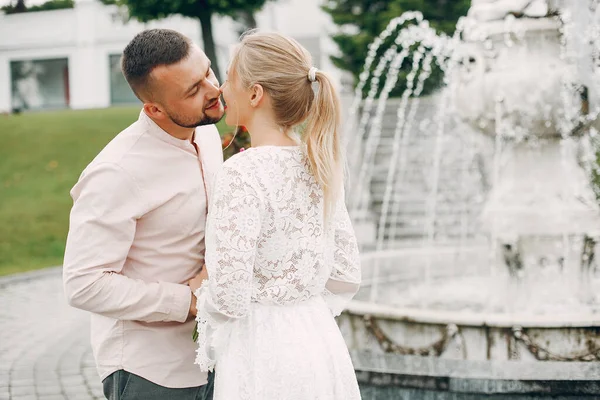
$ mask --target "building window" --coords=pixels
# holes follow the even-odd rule
[[[12,106],[15,111],[69,108],[70,100],[69,80],[68,61],[67,57],[58,59],[34,60],[11,61],[10,66],[12,94]]]
[[[127,104],[139,104],[139,101],[129,86],[122,73],[120,60],[122,55],[109,55],[110,77],[110,83],[111,103],[112,105]]]

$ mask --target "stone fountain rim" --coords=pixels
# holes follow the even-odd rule
[[[539,328],[544,329],[567,328],[585,328],[600,327],[600,315],[580,314],[565,314],[540,315],[521,313],[493,314],[478,313],[467,311],[446,311],[422,309],[407,307],[399,307],[354,300],[349,303],[346,309],[347,313],[360,316],[371,316],[375,318],[389,320],[396,320],[428,325],[453,325],[467,327],[519,328]]]
[[[407,355],[383,354],[362,350],[349,351],[360,383],[370,386],[394,386],[402,388],[412,388],[429,391],[463,394],[498,395],[511,395],[511,398],[526,398],[538,394],[548,398],[561,395],[577,395],[586,398],[600,394],[600,387],[597,382],[600,371],[600,363],[584,362],[557,362],[553,361],[537,362],[496,361],[484,360],[459,360]]]
[[[589,362],[539,361],[485,360],[466,360],[387,353],[376,353],[365,350],[349,350],[357,370],[384,373],[410,374],[414,376],[445,376],[462,379],[522,380],[534,381],[539,380],[564,380],[567,376],[571,379],[597,381],[597,377],[600,372],[600,363]]]

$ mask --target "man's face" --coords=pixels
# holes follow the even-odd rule
[[[211,68],[211,63],[202,50],[195,45],[191,45],[189,56],[175,64],[159,66],[151,72],[152,89],[156,96],[156,102],[161,105],[164,112],[177,126],[188,128],[193,128],[197,126],[217,123],[224,116],[224,108],[220,98],[219,84]]]

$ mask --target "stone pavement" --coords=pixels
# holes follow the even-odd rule
[[[0,278],[0,400],[87,400],[104,399],[89,343],[89,317],[87,313],[74,309],[67,305],[63,293],[60,267]]]

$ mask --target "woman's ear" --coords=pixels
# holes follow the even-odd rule
[[[264,96],[264,90],[261,84],[255,84],[251,89],[251,94],[250,103],[252,107],[255,107],[259,105],[262,100]]]

